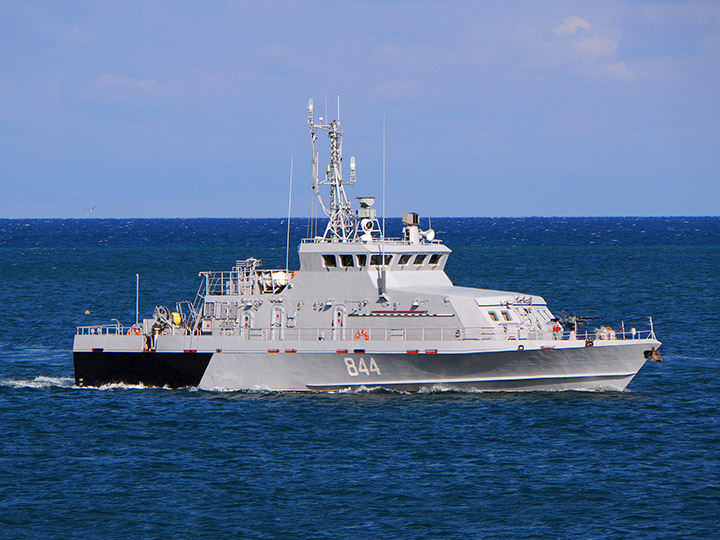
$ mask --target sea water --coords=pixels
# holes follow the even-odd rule
[[[381,391],[333,394],[229,393],[114,386],[97,389],[74,387],[71,348],[76,325],[135,321],[135,274],[140,274],[140,317],[152,315],[153,307],[195,297],[199,270],[228,270],[238,258],[259,257],[267,268],[285,268],[285,224],[280,219],[74,220],[0,220],[0,284],[0,538],[214,538],[718,538],[720,527],[720,384],[719,380],[720,218],[583,218],[437,219],[431,225],[453,250],[446,271],[456,285],[509,290],[542,295],[553,311],[600,317],[614,328],[652,315],[664,362],[645,365],[625,392],[436,393],[404,394]],[[291,269],[298,264],[294,245],[306,232],[305,221],[292,222]],[[400,231],[400,220],[388,220],[388,231]]]

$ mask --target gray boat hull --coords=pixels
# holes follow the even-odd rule
[[[336,391],[379,388],[412,392],[428,390],[491,391],[552,390],[623,390],[642,367],[651,348],[659,346],[659,342],[652,340],[638,340],[634,342],[591,347],[557,348],[541,348],[530,350],[467,352],[439,354],[378,353],[374,354],[354,353],[215,352],[199,384],[200,389],[221,390]]]

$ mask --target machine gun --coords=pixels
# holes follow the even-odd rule
[[[571,314],[565,311],[560,312],[560,316],[557,321],[564,326],[570,326],[577,334],[578,327],[583,326],[592,321],[602,319],[602,317],[598,317],[578,316],[574,312]]]

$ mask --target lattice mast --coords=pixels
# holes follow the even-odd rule
[[[323,118],[319,117],[319,123],[314,123],[314,113],[313,100],[310,98],[308,106],[308,124],[311,130],[312,148],[312,188],[325,214],[330,218],[323,237],[327,241],[349,241],[355,238],[356,230],[356,219],[344,189],[344,185],[354,185],[356,176],[354,157],[351,157],[349,181],[342,178],[342,128],[339,120],[334,120],[330,123],[323,123]],[[318,162],[319,156],[316,145],[317,141],[317,131],[327,131],[330,141],[330,161],[324,174],[324,180],[319,180]],[[324,204],[319,185],[330,185],[329,208]]]

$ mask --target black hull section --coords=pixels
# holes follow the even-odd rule
[[[176,388],[198,386],[212,356],[212,353],[124,352],[114,352],[94,351],[92,352],[74,352],[75,383],[79,386],[101,386],[106,384],[121,383],[132,385],[139,385]]]

